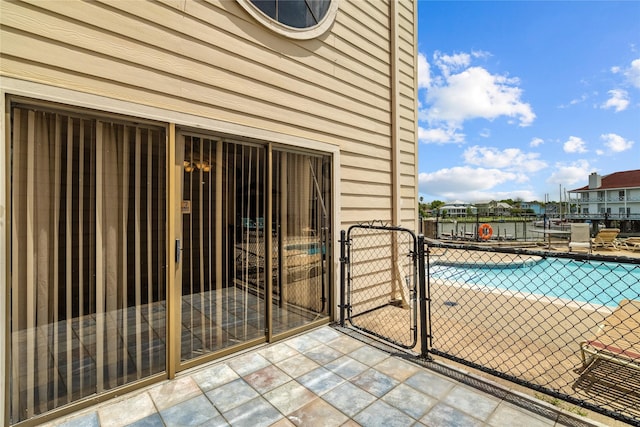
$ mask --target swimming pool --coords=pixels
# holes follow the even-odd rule
[[[640,265],[564,259],[545,258],[533,263],[526,263],[510,267],[485,265],[473,266],[440,265],[436,262],[430,265],[430,277],[457,282],[473,287],[492,288],[523,293],[556,297],[581,302],[615,307],[623,299],[640,299]]]

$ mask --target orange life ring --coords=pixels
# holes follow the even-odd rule
[[[491,237],[493,233],[493,229],[490,225],[485,223],[480,226],[478,230],[478,236],[483,240],[487,240]]]

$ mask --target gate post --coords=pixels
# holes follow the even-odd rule
[[[346,280],[346,231],[341,229],[340,248],[340,312],[340,326],[343,327],[345,326],[345,308]]]
[[[417,258],[419,303],[420,338],[421,346],[420,356],[425,359],[428,359],[428,352],[427,339],[430,334],[427,333],[427,327],[430,327],[430,322],[427,321],[430,316],[428,316],[427,305],[428,301],[430,304],[430,298],[427,294],[425,262],[425,252],[424,248],[425,242],[424,234],[419,234],[417,237],[417,248],[416,252],[418,259]]]

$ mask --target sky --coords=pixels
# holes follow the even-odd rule
[[[601,175],[640,168],[640,1],[446,1],[418,0],[418,81],[419,195],[426,204],[432,201],[475,203],[495,200],[550,201],[565,200],[568,191],[587,185],[589,173],[596,172]]]

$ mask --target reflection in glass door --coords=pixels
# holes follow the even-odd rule
[[[264,233],[264,194],[265,148],[241,145],[192,136],[184,136],[182,151],[183,176],[181,209],[182,221],[182,275],[181,360],[186,360],[248,341],[265,337],[265,292],[264,263],[265,241],[257,237]]]
[[[331,253],[330,215],[331,209],[331,165],[329,157],[273,150],[272,193],[273,238],[276,256],[273,263],[274,268],[273,295],[273,333],[278,334],[329,316],[330,286],[330,275],[328,258]]]
[[[9,424],[15,424],[87,397],[101,394],[164,372],[166,367],[166,154],[166,131],[161,127],[26,105],[11,105],[11,244],[10,311],[8,400]]]
[[[330,252],[330,162],[328,157],[275,151],[268,157],[269,146],[248,144],[184,135],[178,141],[178,162],[182,164],[181,237],[181,360],[185,361],[243,343],[267,339],[270,326],[275,335],[329,317],[329,274],[327,257]]]

